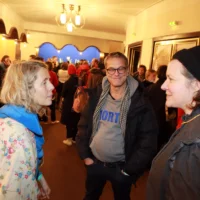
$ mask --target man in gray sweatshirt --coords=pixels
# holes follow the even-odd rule
[[[103,80],[102,85],[91,92],[88,104],[82,114],[78,125],[77,146],[80,156],[84,161],[87,170],[86,193],[84,200],[98,200],[107,181],[111,181],[115,200],[130,200],[131,183],[135,183],[144,171],[155,154],[157,141],[156,141],[158,130],[156,120],[151,105],[145,97],[143,90],[138,81],[129,75],[128,60],[122,53],[115,52],[110,54],[105,58],[106,76]]]

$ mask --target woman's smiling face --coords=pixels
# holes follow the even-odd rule
[[[194,96],[198,89],[199,88],[195,87],[191,80],[187,79],[183,74],[184,66],[177,60],[172,60],[169,64],[167,70],[167,78],[166,80],[161,87],[162,90],[166,91],[166,106],[169,107],[174,107],[181,108],[186,111],[184,112],[191,112],[191,110],[189,111],[188,109],[188,105],[192,103],[193,99]]]

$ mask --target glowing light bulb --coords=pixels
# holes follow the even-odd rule
[[[73,30],[73,25],[71,21],[67,24],[67,30],[68,32],[72,32]]]
[[[66,25],[66,13],[61,13],[60,18],[60,23],[64,25],[65,23]]]
[[[81,22],[81,16],[80,15],[76,15],[75,18],[75,24],[79,26],[80,26]]]

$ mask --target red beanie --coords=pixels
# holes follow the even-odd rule
[[[68,67],[68,73],[69,75],[73,75],[76,74],[76,69],[74,65],[72,64],[71,63]]]

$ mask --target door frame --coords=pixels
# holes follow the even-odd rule
[[[139,41],[139,42],[132,43],[128,45],[128,63],[130,72],[134,72],[133,66],[134,58],[134,54],[133,56],[134,51],[132,51],[138,49],[138,47],[140,48],[140,52],[142,52],[142,47],[143,41]]]

